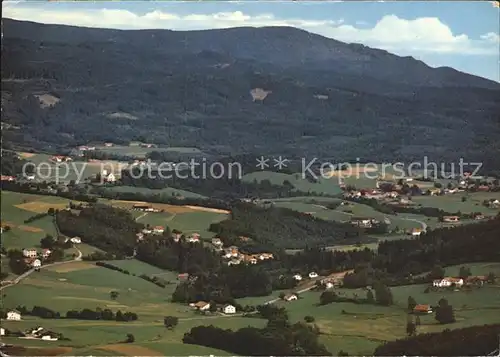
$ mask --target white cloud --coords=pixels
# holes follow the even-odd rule
[[[272,14],[249,15],[241,11],[183,15],[155,10],[140,16],[127,10],[113,9],[58,10],[46,8],[42,11],[40,7],[31,8],[25,2],[18,6],[14,5],[4,6],[3,16],[21,20],[28,20],[46,23],[94,27],[130,29],[159,28],[178,30],[188,30],[245,26],[293,26],[346,42],[355,42],[388,50],[400,54],[417,56],[427,53],[493,55],[498,55],[499,35],[492,32],[483,35],[478,39],[472,39],[464,34],[454,34],[449,27],[437,18],[428,17],[411,20],[402,19],[394,15],[386,15],[374,26],[370,28],[360,22],[353,25],[344,23],[343,19],[331,20],[316,20],[293,18],[278,18]]]

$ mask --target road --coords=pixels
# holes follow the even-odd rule
[[[0,287],[0,291],[1,291],[6,288],[17,284],[22,280],[24,279],[37,270],[33,268],[20,275],[13,280],[6,284]],[[78,256],[71,260],[67,261],[62,261],[44,265],[43,265],[38,269],[43,269],[54,266],[71,263],[77,261],[81,261],[82,259],[82,253],[75,245],[74,247],[78,252]]]

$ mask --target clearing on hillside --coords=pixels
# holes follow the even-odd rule
[[[97,268],[98,266],[90,262],[71,262],[73,263],[68,263],[49,267],[47,270],[50,271],[58,273],[64,273],[83,270]]]
[[[66,208],[68,204],[64,203],[54,203],[39,201],[33,201],[31,202],[24,203],[16,205],[15,206],[15,207],[32,212],[39,213],[45,213],[47,212],[49,208],[57,209],[61,210]]]
[[[53,95],[46,93],[45,94],[37,95],[34,96],[39,100],[41,109],[42,108],[46,108],[55,106],[60,100],[61,99]]]

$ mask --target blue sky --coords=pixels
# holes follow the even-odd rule
[[[449,66],[459,70],[495,80],[500,82],[499,25],[499,8],[488,1],[455,2],[451,1],[436,2],[432,1],[418,2],[403,1],[393,2],[302,2],[260,1],[228,2],[222,1],[200,2],[154,2],[150,1],[90,2],[37,2],[33,1],[17,2],[4,1],[2,16],[22,20],[92,27],[101,27],[125,29],[158,28],[185,30],[247,26],[293,26],[346,42],[357,42],[373,47],[382,48],[400,55],[410,55],[432,66]]]

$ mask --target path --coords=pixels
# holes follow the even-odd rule
[[[0,287],[0,291],[6,288],[17,284],[22,280],[29,276],[31,274],[37,270],[33,268],[20,275],[13,280],[6,284]],[[62,261],[44,265],[37,269],[43,269],[50,267],[59,265],[66,264],[82,260],[82,253],[75,245],[73,246],[78,252],[78,256],[71,260],[67,261]]]
[[[135,221],[138,221],[144,217],[149,213],[147,212],[145,212],[139,216],[136,218],[135,217]]]

